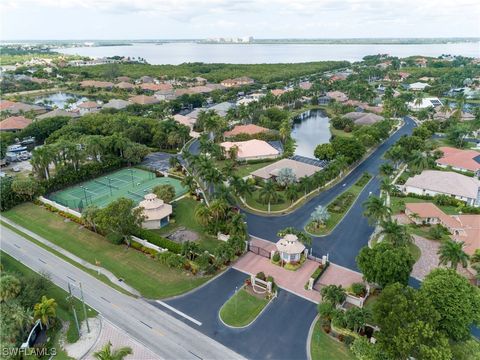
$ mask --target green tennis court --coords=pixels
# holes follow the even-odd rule
[[[156,177],[154,173],[136,168],[129,168],[117,171],[80,184],[49,194],[48,198],[62,205],[74,210],[81,211],[86,207],[90,205],[95,205],[99,207],[105,207],[111,202],[119,198],[124,197],[132,199],[137,203],[143,200],[144,195],[151,192],[155,186],[166,184],[172,185],[175,188],[176,198],[186,193],[187,189],[182,186],[180,180],[172,178],[160,177]]]

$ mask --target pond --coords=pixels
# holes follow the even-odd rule
[[[315,147],[320,144],[329,143],[331,135],[329,127],[329,119],[322,110],[311,110],[301,114],[297,117],[294,120],[291,136],[296,141],[296,146],[295,155],[303,156],[315,159],[314,154]]]
[[[56,107],[60,109],[65,109],[65,105],[66,107],[71,109],[75,109],[79,103],[83,102],[88,100],[88,98],[72,94],[61,92],[53,93],[48,95],[37,97],[35,99],[35,104],[42,104],[48,107]]]

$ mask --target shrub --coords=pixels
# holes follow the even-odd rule
[[[338,335],[337,337],[340,342],[344,342],[345,338],[346,337],[342,334],[338,334]]]
[[[107,240],[108,240],[114,244],[118,245],[122,243],[123,243],[124,239],[123,238],[120,234],[113,232],[111,232],[106,235]]]
[[[273,261],[275,262],[279,262],[280,260],[280,254],[277,252],[275,252],[272,258]]]
[[[362,283],[353,283],[351,286],[352,292],[357,296],[364,296],[366,292],[366,286]]]
[[[350,335],[345,335],[344,339],[344,343],[348,346],[350,346],[354,341],[355,339],[356,338]]]
[[[256,274],[256,278],[261,280],[266,281],[266,274],[265,276],[264,272],[260,272]]]
[[[372,176],[368,173],[363,173],[363,174],[359,180],[355,183],[356,186],[361,187],[365,186],[371,178]]]
[[[269,275],[266,280],[267,282],[271,282],[272,284],[272,290],[275,290],[276,288],[276,284],[274,280],[273,276],[271,276]]]
[[[182,250],[182,245],[174,242],[159,235],[151,231],[144,229],[139,228],[139,229],[135,231],[134,235],[151,243],[160,247],[168,250],[173,253],[180,254]]]
[[[351,205],[355,199],[355,195],[352,192],[348,191],[340,195],[331,202],[327,207],[330,212],[339,213],[344,213]]]

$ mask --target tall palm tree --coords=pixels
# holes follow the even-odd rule
[[[32,157],[30,161],[32,165],[34,171],[39,177],[44,178],[48,180],[50,175],[49,170],[49,165],[52,163],[54,156],[52,149],[49,145],[43,145],[45,146],[39,147],[32,151]]]
[[[374,196],[370,196],[363,204],[364,210],[364,214],[372,225],[376,224],[382,221],[386,221],[390,219],[391,209],[385,205],[383,200],[381,198]]]
[[[422,92],[418,92],[415,96],[414,104],[418,106],[422,105],[423,101],[424,97],[425,99],[425,94]]]
[[[184,177],[181,182],[182,186],[186,187],[189,189],[190,193],[194,193],[196,188],[196,184],[194,178],[192,177],[194,176],[188,175]]]
[[[396,247],[400,247],[405,246],[409,244],[413,241],[411,235],[407,231],[406,227],[400,224],[396,220],[392,221],[388,220],[389,221],[382,221],[381,223],[382,229],[380,234],[383,235],[385,240],[389,242]]]
[[[465,244],[463,241],[458,242],[450,239],[443,242],[440,247],[438,253],[440,261],[439,260],[439,265],[448,265],[449,262],[452,269],[456,269],[460,263],[465,269],[467,267],[469,258],[468,254],[465,253],[463,249]]]
[[[56,316],[56,310],[57,304],[54,298],[49,299],[45,296],[42,296],[40,303],[34,305],[34,320],[40,319],[42,324],[48,327],[51,322]]]
[[[410,157],[410,161],[408,162],[409,168],[413,171],[417,173],[419,173],[426,169],[427,169],[431,166],[431,162],[428,157],[424,155],[421,151],[417,150],[413,151]]]
[[[305,176],[305,177],[300,178],[299,183],[299,188],[303,190],[304,192],[304,196],[306,196],[308,191],[309,191],[311,186],[312,186],[312,181],[310,177]]]
[[[275,202],[278,201],[279,197],[278,193],[273,182],[274,181],[268,180],[261,189],[259,195],[260,200],[264,203],[269,205],[268,206],[268,212],[272,211],[271,210],[271,202]]]
[[[244,240],[245,240],[247,232],[247,226],[246,224],[244,215],[239,213],[235,213],[231,218],[229,222],[229,233],[231,236],[235,236],[239,237]]]
[[[296,184],[291,184],[286,187],[285,194],[286,198],[291,201],[291,205],[298,197],[298,188]]]
[[[108,342],[108,343],[104,345],[102,349],[99,351],[94,353],[94,357],[99,360],[122,360],[128,355],[134,354],[131,348],[129,347],[124,347],[117,349],[112,350],[112,346],[111,342]]]

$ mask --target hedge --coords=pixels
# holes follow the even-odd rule
[[[133,235],[140,238],[145,240],[153,244],[177,254],[180,254],[182,250],[182,245],[178,243],[172,241],[159,235],[145,229],[139,228]]]

